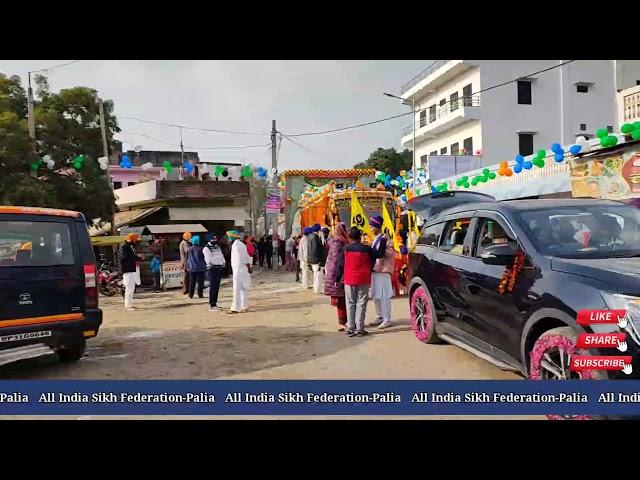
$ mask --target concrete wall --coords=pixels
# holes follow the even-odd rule
[[[416,158],[418,166],[422,168],[422,163],[423,157],[430,154],[435,150],[439,156],[441,148],[447,147],[446,156],[451,154],[451,145],[457,142],[461,151],[463,147],[463,142],[466,138],[473,137],[473,146],[474,152],[479,150],[483,153],[483,143],[481,123],[478,121],[470,121],[446,131],[442,135],[438,135],[435,139],[420,143],[417,142]]]
[[[640,61],[636,60],[616,60],[616,86],[618,91],[619,91],[636,86],[640,80]]]

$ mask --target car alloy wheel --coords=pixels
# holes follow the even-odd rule
[[[534,380],[589,380],[593,378],[591,371],[574,372],[570,370],[571,358],[578,354],[575,344],[577,336],[571,327],[561,327],[546,332],[536,341],[530,354],[529,379]],[[592,420],[592,415],[571,415],[567,416],[557,415],[546,415],[550,420]]]
[[[412,324],[412,328],[415,336],[422,342],[428,342],[431,338],[433,330],[433,323],[431,303],[428,295],[424,287],[420,286],[413,292],[411,299],[411,307],[410,312]]]

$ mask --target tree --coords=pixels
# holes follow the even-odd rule
[[[370,168],[384,172],[390,175],[394,178],[398,175],[401,170],[410,170],[412,167],[412,152],[407,149],[401,152],[397,152],[395,148],[378,148],[372,153],[366,161],[354,165],[354,168]]]
[[[37,77],[38,100],[35,109],[37,147],[29,137],[26,121],[26,96],[18,77],[8,78],[0,73],[0,169],[0,203],[70,209],[83,212],[88,220],[97,218],[110,219],[115,209],[114,197],[104,171],[100,169],[97,160],[103,154],[97,91],[86,87],[75,87],[55,93],[50,93],[46,77]],[[113,134],[119,131],[113,112],[113,102],[105,100],[104,105],[108,144],[113,143]],[[49,155],[56,164],[52,171],[42,164],[37,167],[35,179],[30,173],[32,165],[37,165],[43,155]],[[84,161],[79,171],[73,168],[73,160],[79,155],[84,155]]]

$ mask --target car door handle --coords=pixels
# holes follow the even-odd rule
[[[480,293],[480,289],[481,290],[479,286],[471,284],[470,286],[469,284],[467,288],[470,294],[477,295]]]

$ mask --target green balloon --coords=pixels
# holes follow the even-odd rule
[[[496,178],[496,177],[495,173],[491,172],[490,173],[489,171],[488,178],[492,180]]]
[[[477,177],[474,177],[471,181],[471,185],[473,186],[477,186],[477,185],[479,181],[479,177],[475,176]]]
[[[596,136],[601,139],[602,139],[608,136],[608,132],[607,129],[601,128],[597,130],[596,131]]]
[[[78,170],[82,168],[82,162],[77,160],[75,161],[74,162],[74,167],[77,171]]]
[[[545,158],[546,156],[546,151],[541,149],[539,151],[538,149],[536,156],[539,158]]]
[[[483,172],[484,175],[488,175],[490,172],[488,168],[484,168],[482,172]]]
[[[640,129],[636,129],[632,131],[631,135],[633,140],[640,140]]]
[[[625,134],[630,134],[632,133],[634,129],[634,125],[630,123],[626,123],[621,126],[621,132]]]
[[[640,121],[633,122],[633,128],[634,130],[639,129],[640,129]]]

